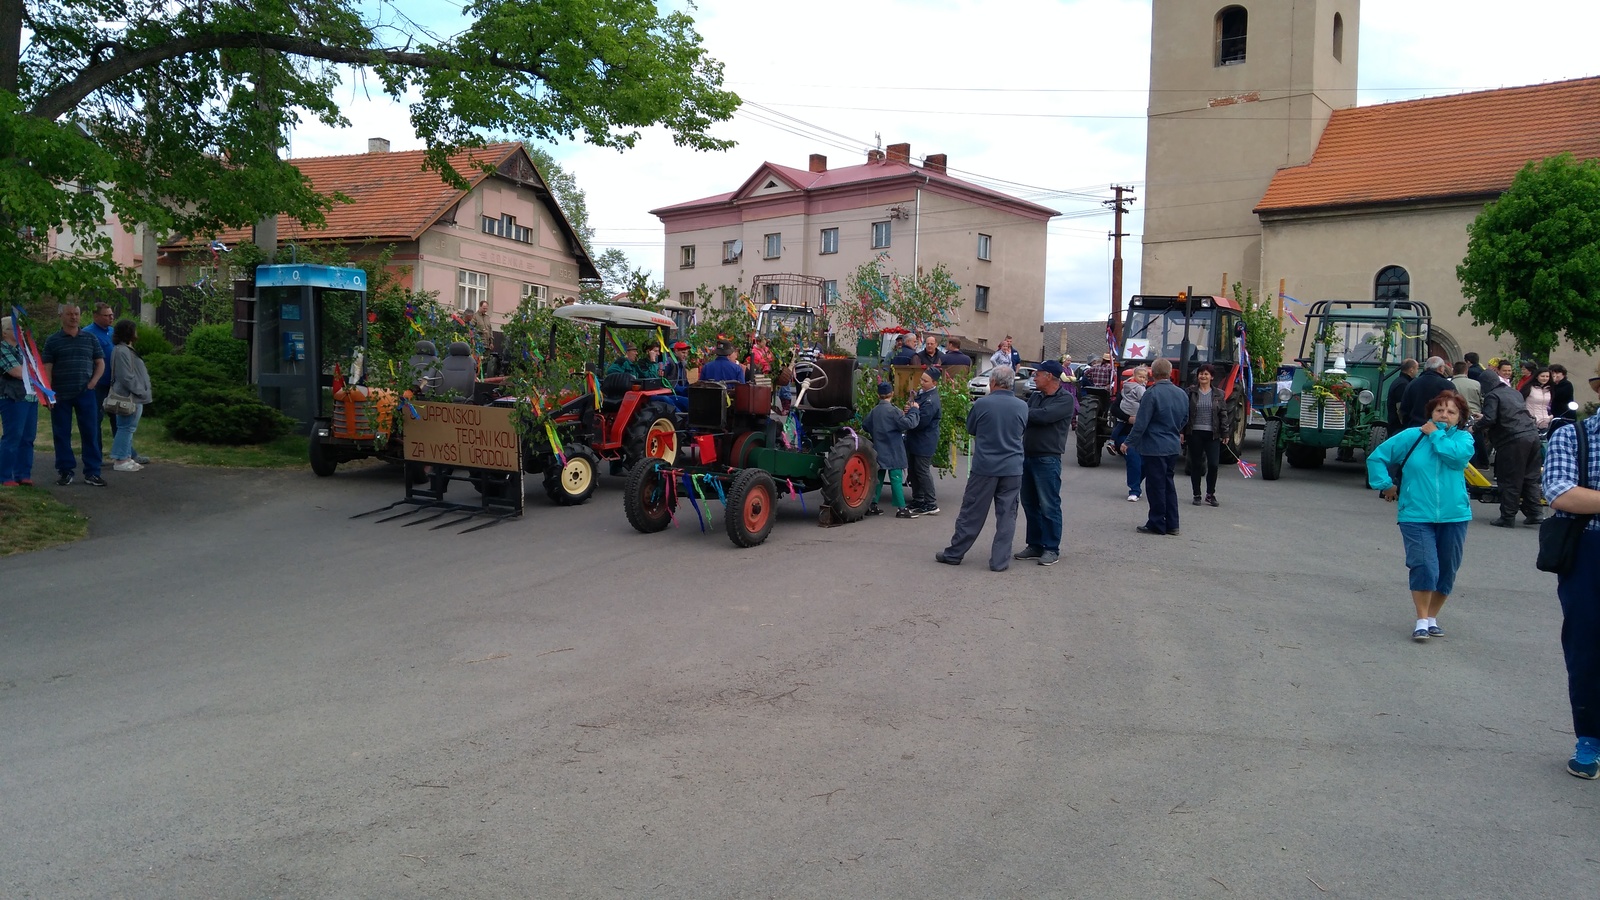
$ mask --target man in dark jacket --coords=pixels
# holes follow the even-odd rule
[[[1466,374],[1475,381],[1479,380],[1484,370],[1480,362],[1480,355],[1476,352],[1469,352],[1463,355],[1463,359],[1467,364],[1467,369]]]
[[[931,334],[926,337],[924,349],[915,354],[914,365],[931,366],[944,366],[944,353],[939,350],[937,338]]]
[[[1186,392],[1171,381],[1172,361],[1161,357],[1151,365],[1150,383],[1141,400],[1133,428],[1122,447],[1124,451],[1130,445],[1142,456],[1149,513],[1146,524],[1135,527],[1139,533],[1174,535],[1179,533],[1178,503],[1174,480],[1175,464],[1181,449],[1180,435],[1188,420],[1189,400]]]
[[[970,356],[962,352],[959,339],[949,337],[944,355],[943,366],[948,367],[956,367],[960,366],[971,367],[973,362]]]
[[[1486,371],[1480,379],[1483,417],[1477,428],[1488,428],[1489,441],[1495,452],[1494,472],[1500,495],[1500,517],[1490,524],[1501,527],[1514,527],[1519,505],[1528,525],[1537,525],[1542,520],[1540,487],[1541,465],[1541,434],[1520,393],[1506,383],[1494,371]]]
[[[1425,411],[1429,402],[1444,391],[1455,391],[1455,386],[1451,379],[1451,366],[1440,357],[1429,357],[1423,366],[1423,370],[1407,387],[1401,400],[1400,413],[1402,428],[1421,427],[1428,417]]]
[[[1391,435],[1400,432],[1404,421],[1401,415],[1400,407],[1406,391],[1417,373],[1418,364],[1416,360],[1407,358],[1400,364],[1399,373],[1391,383],[1386,398],[1386,423]]]
[[[1028,404],[1012,393],[1014,371],[1008,366],[998,366],[991,371],[989,379],[990,392],[972,403],[966,422],[966,431],[973,436],[970,473],[950,545],[934,555],[937,562],[957,566],[976,540],[987,517],[988,505],[993,504],[996,522],[990,561],[991,571],[1005,571],[1010,564],[1024,459],[1024,434],[1028,418]]]
[[[933,515],[939,512],[930,462],[937,448],[942,414],[938,383],[943,375],[941,368],[930,367],[921,372],[917,390],[912,399],[920,411],[916,426],[906,432],[905,441],[909,464],[908,474],[913,497],[910,507],[914,515]]]
[[[1050,566],[1058,561],[1062,531],[1061,490],[1061,455],[1065,452],[1068,434],[1077,407],[1074,398],[1063,386],[1064,367],[1056,360],[1045,360],[1034,373],[1036,390],[1027,397],[1028,419],[1024,439],[1024,458],[1021,491],[1021,502],[1026,524],[1026,547],[1014,557],[1019,560],[1036,559],[1041,566]]]
[[[890,363],[893,366],[911,365],[915,364],[916,346],[911,338],[915,336],[907,334],[898,338]]]

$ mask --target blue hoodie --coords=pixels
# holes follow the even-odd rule
[[[1464,471],[1474,452],[1473,435],[1466,430],[1450,426],[1440,426],[1430,435],[1423,435],[1421,428],[1408,428],[1389,438],[1367,456],[1369,484],[1380,491],[1394,485],[1388,468],[1405,460],[1398,503],[1398,521],[1404,523],[1453,523],[1470,521],[1472,517]]]

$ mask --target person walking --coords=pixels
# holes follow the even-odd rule
[[[1068,434],[1076,411],[1076,401],[1063,385],[1064,368],[1056,360],[1045,360],[1034,373],[1036,389],[1027,399],[1028,416],[1024,439],[1024,454],[1021,490],[1021,505],[1025,518],[1026,547],[1013,558],[1020,560],[1036,559],[1040,566],[1053,566],[1059,559],[1063,524],[1061,504],[1061,456],[1066,450]]]
[[[150,379],[144,362],[132,348],[137,336],[137,326],[132,320],[124,319],[115,324],[111,390],[131,397],[135,404],[134,412],[126,415],[120,414],[115,416],[117,428],[114,435],[111,455],[114,470],[120,472],[135,472],[144,469],[133,447],[133,439],[142,415],[143,406],[153,401]]]
[[[1494,472],[1500,495],[1500,516],[1490,524],[1500,527],[1514,527],[1516,512],[1521,508],[1527,524],[1536,526],[1542,520],[1540,492],[1541,434],[1525,405],[1521,394],[1495,374],[1486,371],[1480,381],[1483,393],[1482,416],[1478,427],[1485,428],[1495,453]]]
[[[990,571],[1005,571],[1010,564],[1024,459],[1024,434],[1028,419],[1028,404],[1013,394],[1014,370],[1008,366],[996,366],[989,375],[989,393],[973,402],[966,419],[966,431],[974,437],[969,476],[949,547],[934,554],[936,562],[957,566],[978,537],[992,503],[995,516],[995,534],[990,556]]]
[[[1193,494],[1193,505],[1205,504],[1217,508],[1216,488],[1222,436],[1230,432],[1230,418],[1222,390],[1214,381],[1214,368],[1209,364],[1202,364],[1196,371],[1196,383],[1187,389],[1189,405],[1188,418],[1180,439],[1187,449],[1188,468]],[[1202,473],[1205,479],[1206,488],[1203,502],[1201,491]]]
[[[936,490],[931,469],[931,460],[937,449],[942,415],[942,404],[937,385],[943,376],[942,369],[929,367],[920,372],[917,390],[907,408],[913,403],[918,407],[917,424],[906,432],[905,442],[908,459],[908,475],[912,492],[911,508],[914,515],[933,515],[940,512],[936,498]]]
[[[21,346],[16,333],[17,328],[11,316],[0,318],[0,487],[29,486],[33,484],[31,476],[38,420],[37,395],[30,388],[25,359],[26,350]]]
[[[908,507],[904,494],[903,479],[907,463],[905,432],[917,425],[919,413],[915,400],[911,401],[904,414],[892,404],[893,385],[881,381],[877,387],[879,402],[864,418],[862,426],[872,441],[877,454],[878,467],[867,515],[881,515],[882,511],[878,502],[886,476],[890,482],[897,518],[916,518],[917,514]]]
[[[1467,528],[1472,516],[1463,472],[1473,453],[1472,435],[1461,427],[1468,413],[1463,399],[1452,390],[1428,401],[1426,421],[1419,427],[1407,429],[1389,438],[1367,456],[1368,480],[1386,501],[1398,501],[1397,523],[1403,539],[1416,620],[1410,636],[1419,643],[1443,634],[1436,619],[1452,589],[1461,560]]]
[[[1565,767],[1571,775],[1590,780],[1600,777],[1600,416],[1592,416],[1576,424],[1558,427],[1550,439],[1543,474],[1543,489],[1557,518],[1585,517],[1588,521],[1580,535],[1575,564],[1568,572],[1558,574],[1557,591],[1564,617],[1560,637],[1567,671],[1569,701],[1577,744]],[[1584,429],[1587,451],[1585,471],[1578,471],[1578,428]],[[1600,365],[1587,383],[1600,394]]]
[[[96,394],[92,387],[105,374],[106,364],[98,339],[81,328],[81,310],[76,304],[68,303],[61,307],[62,330],[50,335],[40,353],[46,380],[57,396],[51,409],[52,429],[59,486],[73,484],[77,462],[71,444],[73,423],[76,419],[82,451],[85,484],[103,488],[100,421]]]
[[[1141,454],[1145,484],[1148,490],[1149,513],[1145,524],[1135,527],[1142,534],[1179,535],[1179,518],[1174,479],[1175,463],[1182,446],[1181,433],[1188,420],[1188,398],[1185,391],[1171,381],[1172,361],[1161,357],[1151,365],[1152,382],[1142,398],[1133,427],[1123,448],[1125,453],[1129,447]]]

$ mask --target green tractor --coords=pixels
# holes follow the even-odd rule
[[[1425,303],[1407,300],[1313,302],[1307,314],[1300,353],[1291,383],[1278,389],[1274,405],[1265,410],[1260,473],[1265,480],[1278,480],[1284,459],[1294,468],[1318,468],[1332,448],[1340,461],[1354,461],[1356,450],[1369,452],[1389,437],[1386,412],[1402,360],[1425,358],[1431,315]]]

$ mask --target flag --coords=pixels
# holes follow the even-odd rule
[[[1238,462],[1238,468],[1245,479],[1253,478],[1256,473],[1257,469],[1255,465],[1241,458]]]
[[[1119,356],[1115,338],[1115,330],[1112,322],[1108,317],[1106,328],[1106,338],[1109,350],[1114,357]],[[1066,347],[1061,347],[1062,353],[1066,354]]]

